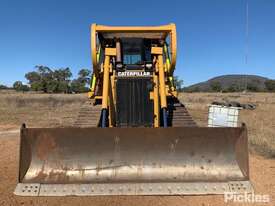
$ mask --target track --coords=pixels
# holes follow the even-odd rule
[[[81,107],[75,122],[74,121],[73,127],[85,128],[86,127],[98,127],[99,122],[101,113],[101,105],[94,105],[89,99],[88,101],[84,103]]]
[[[195,121],[194,121],[184,105],[176,98],[174,97],[169,97],[168,100],[168,126],[173,127],[196,127],[197,125]],[[90,101],[86,101],[82,106],[77,117],[75,123],[74,121],[73,127],[78,127],[82,128],[89,127],[98,127],[99,122],[101,113],[101,105],[95,105]]]
[[[174,97],[169,97],[168,100],[168,126],[173,127],[196,127],[197,125],[196,123],[191,116],[184,105],[176,98]]]

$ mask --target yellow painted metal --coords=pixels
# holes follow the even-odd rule
[[[108,108],[108,104],[109,88],[109,81],[110,77],[109,79],[110,67],[110,56],[108,55],[105,56],[104,64],[103,81],[103,85],[102,102],[102,109],[106,109]]]
[[[153,77],[154,87],[153,92],[154,100],[153,98],[154,106],[154,126],[155,128],[159,127],[159,87],[158,76],[154,74]]]
[[[151,91],[150,90],[149,95],[150,100],[154,100],[154,93],[155,92]]]
[[[173,91],[177,90],[176,89],[174,83],[174,81],[173,76],[170,76],[168,77],[170,85],[168,86],[170,86],[170,90]]]
[[[95,74],[93,74],[92,77],[90,88],[89,97],[92,97],[93,96],[95,92],[96,78]]]
[[[92,24],[91,29],[91,54],[93,67],[94,73],[98,74],[97,63],[98,63],[97,58],[97,37],[96,28],[96,24]]]
[[[163,48],[161,47],[152,47],[151,50],[151,54],[154,55],[162,55],[163,53]]]
[[[171,58],[170,63],[171,73],[173,73],[176,64],[177,44],[176,28],[175,24],[172,23],[168,25],[158,26],[108,26],[102,25],[92,24],[91,29],[91,39],[92,57],[93,67],[96,74],[98,74],[100,70],[100,67],[98,66],[97,53],[98,53],[97,48],[97,34],[102,33],[129,33],[133,36],[135,36],[135,34],[144,35],[144,39],[146,35],[150,35],[150,34],[159,32],[164,34],[161,38],[165,40],[169,35],[170,39],[170,44]]]
[[[175,24],[172,23],[168,25],[156,26],[112,26],[100,25],[96,25],[95,29],[96,29],[97,32],[118,32],[120,33],[132,31],[131,32],[143,33],[146,32],[150,33],[151,32],[166,32],[168,33],[172,31]]]
[[[95,96],[94,99],[98,100],[102,100],[102,96]]]
[[[160,98],[161,108],[167,108],[166,90],[165,77],[165,75],[163,63],[163,55],[161,54],[162,55],[158,55],[158,65],[159,73],[158,71],[159,77],[159,82]]]
[[[167,72],[170,73],[171,71],[171,67],[170,58],[167,46],[165,43],[164,47],[164,51],[166,59],[165,60],[166,66],[165,64]]]
[[[158,66],[157,62],[157,58],[154,54],[153,58],[153,62],[155,65],[155,73],[158,73]]]
[[[105,51],[105,55],[112,56],[116,56],[116,48],[106,48]]]
[[[111,87],[113,95],[113,102],[115,106],[116,104],[116,98],[117,100],[116,95],[117,95],[116,92],[116,71],[114,71],[111,77]]]
[[[171,57],[171,73],[173,74],[176,64],[177,48],[177,40],[176,29],[176,25],[174,24],[170,24],[171,29],[170,36],[170,41]]]
[[[170,91],[170,96],[178,97],[178,93],[175,89],[175,91]]]
[[[101,46],[99,46],[98,49],[96,59],[97,59],[97,63],[99,63],[100,59],[101,51]]]
[[[109,94],[109,127],[114,127],[115,125],[116,115],[115,117],[116,111],[116,107],[115,105],[116,101],[115,103],[116,98],[115,95],[116,97],[115,84],[115,74],[112,74],[110,78],[110,82],[111,88]]]

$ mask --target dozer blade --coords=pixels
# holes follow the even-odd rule
[[[75,195],[79,196],[96,195],[177,195],[222,194],[226,192],[252,192],[253,189],[249,181],[248,150],[246,128],[244,126],[239,128],[202,128],[198,127],[160,128],[22,128],[21,134],[19,177],[19,182],[15,190],[15,195],[30,196],[60,196]]]

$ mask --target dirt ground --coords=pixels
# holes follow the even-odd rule
[[[18,101],[10,99],[8,105],[4,101],[0,93],[0,111],[0,150],[0,205],[97,205],[138,205],[142,206],[149,205],[185,205],[190,206],[199,205],[201,206],[214,205],[218,206],[223,205],[251,205],[253,204],[233,203],[234,202],[224,203],[223,195],[199,196],[123,196],[91,197],[19,197],[12,194],[17,182],[19,143],[19,133],[18,129],[22,120],[27,120],[28,125],[49,126],[57,126],[61,119],[54,117],[55,122],[50,119],[55,115],[62,115],[66,117],[75,115],[73,111],[85,100],[85,97],[79,97],[79,102],[75,103],[73,100],[65,106],[61,103],[52,97],[50,99],[51,103],[44,100],[40,102],[39,98],[36,98],[31,108],[39,108],[47,113],[39,116],[36,116],[40,113],[34,109],[30,112],[30,105],[28,101],[20,97]],[[248,124],[249,134],[254,140],[250,142],[250,166],[251,180],[255,190],[255,194],[269,195],[270,203],[257,203],[257,205],[275,205],[275,159],[268,156],[269,152],[265,153],[260,153],[266,149],[272,152],[275,145],[265,147],[265,142],[272,143],[274,136],[274,120],[271,114],[272,110],[274,111],[275,99],[273,95],[264,95],[259,97],[258,95],[241,97],[243,101],[248,101],[257,103],[258,108],[254,111],[243,111],[240,118]],[[214,99],[234,98],[217,94],[187,94],[181,96],[194,118],[200,125],[204,125],[207,118],[207,104]],[[254,124],[256,118],[261,126]],[[265,139],[263,142],[258,139]],[[13,109],[19,105],[19,108]],[[71,112],[70,114],[63,111]],[[235,96],[235,100],[239,98]],[[264,105],[262,101],[266,102]]]

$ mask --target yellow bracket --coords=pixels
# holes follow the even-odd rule
[[[108,56],[116,56],[116,48],[105,48],[105,55]]]
[[[151,54],[158,55],[159,55],[163,54],[163,48],[161,47],[152,47],[151,50]]]

